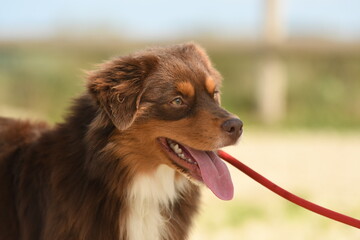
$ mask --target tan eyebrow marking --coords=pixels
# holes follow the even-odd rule
[[[207,76],[205,81],[205,85],[206,89],[209,93],[210,94],[212,95],[214,93],[216,85],[215,81],[209,76]]]
[[[190,97],[194,96],[195,92],[193,85],[190,82],[184,81],[177,84],[177,86],[178,91],[179,91],[183,94],[189,97]]]

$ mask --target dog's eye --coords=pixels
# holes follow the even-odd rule
[[[217,101],[221,100],[220,99],[220,92],[218,91],[214,91],[213,96],[213,98]]]
[[[174,99],[170,102],[172,105],[179,106],[183,105],[184,102],[183,102],[182,98],[178,97]]]

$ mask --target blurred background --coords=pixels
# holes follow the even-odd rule
[[[360,192],[359,188],[360,152],[360,0],[200,0],[196,1],[134,0],[73,1],[17,0],[2,2],[0,10],[0,115],[22,118],[43,119],[53,123],[61,121],[73,98],[79,95],[84,89],[85,70],[94,69],[97,64],[112,57],[129,53],[148,46],[165,45],[189,41],[195,41],[206,48],[214,64],[224,77],[222,103],[226,108],[235,113],[245,122],[246,130],[239,145],[226,149],[231,153],[282,186],[320,204],[360,218]],[[360,239],[359,231],[325,219],[290,204],[279,198],[231,168],[236,190],[235,200],[228,202],[220,202],[204,189],[204,205],[191,239],[262,239],[267,240],[274,239]]]

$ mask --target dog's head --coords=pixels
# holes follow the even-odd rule
[[[213,152],[222,147],[236,143],[242,132],[242,123],[238,118],[221,108],[219,87],[221,83],[221,76],[212,66],[209,59],[204,50],[195,44],[190,43],[164,48],[155,48],[146,50],[133,55],[117,58],[102,65],[99,70],[90,74],[88,84],[89,91],[98,103],[104,114],[115,125],[119,132],[117,139],[123,139],[122,143],[129,146],[133,144],[132,148],[145,154],[154,156],[146,159],[156,159],[156,165],[162,163],[168,165],[180,172],[194,181],[204,182],[216,195],[223,199],[229,199],[233,196],[231,178],[225,164]],[[145,163],[149,166],[154,163]]]

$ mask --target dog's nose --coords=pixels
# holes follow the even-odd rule
[[[240,136],[242,132],[243,124],[243,123],[240,119],[236,118],[232,118],[227,120],[226,120],[222,123],[221,127],[229,136],[235,140],[237,140]]]

